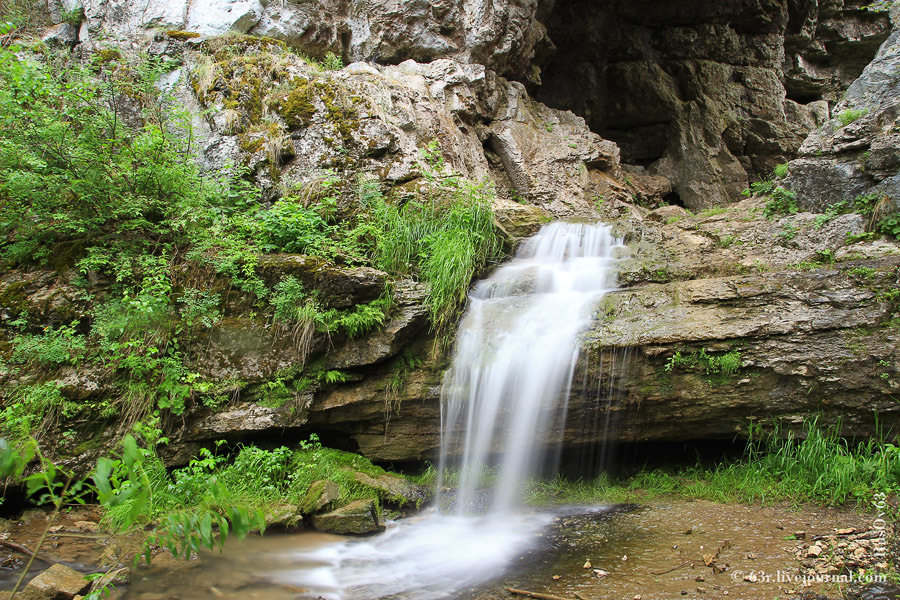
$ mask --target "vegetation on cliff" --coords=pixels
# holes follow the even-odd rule
[[[221,387],[191,367],[186,344],[230,315],[249,312],[307,333],[300,338],[337,333],[358,338],[384,323],[391,309],[390,289],[378,301],[344,308],[327,307],[314,290],[288,276],[270,284],[260,277],[256,257],[269,252],[305,253],[351,265],[375,265],[393,276],[420,278],[430,286],[426,301],[435,328],[445,334],[472,278],[499,254],[490,205],[493,190],[450,173],[435,143],[422,150],[423,183],[411,200],[386,197],[377,181],[323,173],[313,188],[288,189],[270,206],[260,202],[260,190],[245,181],[241,168],[205,173],[198,167],[190,119],[157,84],[167,66],[161,58],[125,59],[118,52],[98,53],[86,64],[47,51],[22,58],[6,48],[0,52],[0,130],[0,259],[7,268],[74,270],[86,310],[65,322],[47,322],[29,314],[27,303],[4,297],[3,304],[10,314],[2,326],[7,340],[0,366],[9,385],[3,386],[0,430],[17,438],[43,434],[51,426],[71,417],[117,419],[122,432],[158,409],[178,416],[193,402],[218,405]],[[57,380],[61,368],[99,369],[110,390],[85,402],[66,396]]]

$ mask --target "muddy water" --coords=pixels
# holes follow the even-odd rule
[[[762,508],[679,500],[654,502],[648,506],[599,510],[595,507],[564,507],[547,517],[548,525],[522,542],[522,551],[483,583],[453,591],[436,589],[421,597],[485,600],[508,597],[506,586],[573,599],[617,599],[668,600],[679,597],[763,600],[809,591],[840,595],[837,585],[817,584],[806,587],[796,578],[799,564],[795,554],[800,542],[789,538],[802,531],[809,537],[848,527],[866,527],[871,518],[845,510],[819,509]],[[285,599],[308,597],[309,589],[300,584],[322,567],[319,557],[347,542],[346,538],[307,532],[252,538],[229,546],[223,555],[209,554],[185,564],[169,562],[136,571],[127,600]],[[411,598],[388,565],[378,575],[369,598]],[[372,539],[351,540],[351,544],[368,544]],[[756,581],[743,580],[751,572],[759,575]],[[457,556],[446,554],[447,563],[453,563]],[[327,600],[335,600],[336,596],[322,595]]]

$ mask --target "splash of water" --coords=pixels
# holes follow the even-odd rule
[[[460,467],[455,512],[434,511],[390,525],[384,534],[364,540],[349,540],[298,553],[292,558],[304,567],[276,575],[277,580],[309,589],[312,598],[321,595],[331,600],[395,597],[410,599],[444,598],[499,576],[512,560],[533,546],[553,516],[515,510],[522,482],[545,468],[552,468],[566,416],[567,400],[580,345],[578,336],[588,327],[593,312],[603,294],[615,286],[614,249],[618,243],[607,226],[554,222],[522,245],[515,258],[475,287],[460,327],[451,369],[446,373],[442,390],[441,490],[448,465]],[[491,499],[478,515],[469,514],[482,488],[481,472],[493,466],[498,474]]]
[[[513,260],[496,271],[490,278],[476,285],[459,329],[456,351],[442,388],[443,428],[441,450],[441,473],[452,462],[449,453],[462,447],[456,503],[458,512],[475,506],[486,468],[495,465],[499,473],[489,510],[502,513],[509,511],[520,496],[520,483],[542,471],[554,471],[555,452],[546,452],[558,446],[564,424],[571,381],[580,346],[578,336],[587,328],[600,297],[616,285],[612,251],[618,243],[607,226],[554,222],[524,244]]]

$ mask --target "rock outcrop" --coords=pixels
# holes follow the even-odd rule
[[[588,0],[557,1],[546,23],[558,52],[544,68],[536,97],[554,107],[568,108],[585,117],[593,130],[620,144],[624,161],[648,167],[651,174],[667,176],[684,207],[701,209],[734,201],[749,182],[768,177],[775,165],[794,157],[804,138],[828,116],[828,109],[866,65],[891,29],[885,14],[863,10],[860,3],[771,0],[759,2],[696,0],[676,3],[624,0],[597,4]]]
[[[876,57],[865,69],[860,77],[850,85],[843,100],[835,106],[831,118],[820,128],[808,137],[800,149],[801,157],[791,162],[786,184],[797,196],[798,201],[804,208],[821,211],[839,202],[849,202],[860,196],[871,195],[892,200],[894,209],[900,205],[900,93],[900,32],[895,30],[880,48]],[[900,18],[900,9],[895,9],[895,17]]]

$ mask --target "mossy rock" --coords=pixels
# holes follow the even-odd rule
[[[0,308],[4,308],[16,315],[21,314],[29,309],[30,304],[27,296],[25,292],[26,284],[23,282],[13,282],[6,286],[0,293]]]
[[[299,509],[302,514],[315,514],[340,499],[341,487],[335,482],[328,480],[319,480],[314,482],[310,485],[304,498],[301,502]]]
[[[316,113],[316,108],[314,103],[315,95],[314,88],[307,79],[297,78],[293,83],[291,91],[278,103],[274,107],[278,113],[284,118],[288,127],[293,130],[307,127]]]
[[[185,41],[187,40],[201,37],[201,33],[179,30],[170,30],[166,32],[167,36],[173,39],[180,41]]]
[[[384,530],[379,510],[374,500],[368,499],[363,499],[352,502],[333,511],[312,517],[312,523],[314,528],[321,532],[345,535],[349,534],[362,535],[379,532]]]

